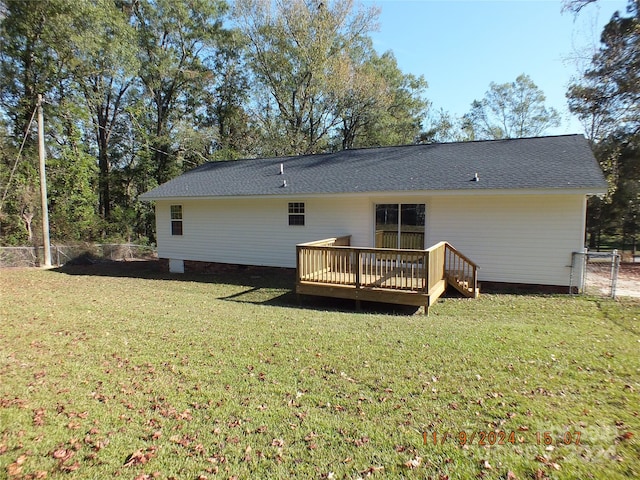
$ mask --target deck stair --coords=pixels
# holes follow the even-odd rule
[[[452,287],[464,296],[470,298],[477,298],[479,295],[479,287],[474,288],[470,287],[469,282],[454,274],[447,274],[447,281],[448,285]]]
[[[470,298],[477,298],[479,295],[479,289],[477,283],[477,272],[478,268],[476,264],[450,244],[446,242],[445,255],[445,263],[444,267],[447,284],[451,286],[464,296]]]
[[[479,289],[477,283],[477,265],[467,257],[460,252],[451,245],[447,243],[445,253],[445,275],[447,284],[451,286],[464,296],[470,298],[477,298],[479,295]]]

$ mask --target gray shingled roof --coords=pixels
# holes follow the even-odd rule
[[[512,189],[573,189],[586,190],[590,193],[604,193],[607,187],[603,174],[594,157],[586,140],[581,134],[548,137],[387,147],[349,150],[326,154],[206,163],[142,195],[141,200],[197,197],[324,194],[399,191],[477,190]],[[280,175],[280,164],[283,164],[284,174]],[[476,172],[480,181],[472,181]]]

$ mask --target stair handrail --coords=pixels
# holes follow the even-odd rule
[[[445,248],[453,253],[457,257],[470,266],[472,274],[469,282],[474,296],[477,295],[477,271],[479,267],[475,262],[455,248],[454,246],[447,242],[444,243],[446,244]],[[445,273],[450,270],[449,265],[449,255],[445,255]]]

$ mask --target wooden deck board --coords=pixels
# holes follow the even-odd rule
[[[404,276],[400,273],[393,275],[379,276],[368,274],[364,274],[360,276],[360,281],[361,287],[365,288],[369,287],[390,289],[395,290],[405,290],[419,292],[423,292],[423,286],[421,278],[410,277]],[[355,287],[356,281],[356,275],[353,273],[335,272],[327,272],[321,271],[307,274],[301,277],[299,281],[314,283],[338,285],[351,286]]]

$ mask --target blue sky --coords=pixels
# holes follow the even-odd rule
[[[584,133],[580,122],[568,113],[565,94],[570,82],[587,63],[598,43],[601,30],[616,10],[625,12],[626,0],[603,0],[584,8],[577,18],[570,12],[561,12],[562,0],[364,0],[364,6],[376,5],[382,10],[379,19],[380,30],[372,34],[375,47],[380,53],[393,50],[402,72],[424,76],[429,84],[426,95],[436,109],[442,108],[456,115],[466,114],[473,99],[481,99],[492,81],[498,83],[512,82],[521,73],[526,73],[547,96],[547,105],[557,109],[564,119],[560,128],[549,130],[548,134]]]

